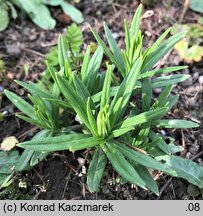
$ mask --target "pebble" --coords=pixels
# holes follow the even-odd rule
[[[195,72],[193,75],[194,80],[197,80],[199,77],[199,72]]]
[[[155,94],[160,94],[162,92],[162,88],[156,88],[153,90]]]
[[[203,74],[201,77],[200,75],[198,80],[200,84],[203,84]]]
[[[19,55],[21,51],[20,47],[16,44],[12,44],[10,45],[6,45],[7,52],[8,54],[16,56]]]
[[[193,79],[194,78],[190,77],[182,83],[182,85],[185,89],[186,88],[190,86],[192,86],[193,82]]]

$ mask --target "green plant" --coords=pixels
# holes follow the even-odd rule
[[[0,3],[0,31],[2,31],[6,29],[9,23],[9,13],[7,12],[11,11],[12,18],[16,18],[17,17],[17,13],[15,9],[14,5],[16,6],[22,10],[31,18],[33,22],[41,28],[44,29],[52,29],[56,26],[56,21],[51,17],[50,12],[47,6],[47,5],[52,6],[60,6],[65,14],[69,15],[74,22],[79,23],[83,22],[83,17],[80,11],[74,7],[70,4],[63,0],[34,0],[30,1],[24,0],[13,0],[9,1],[5,0],[1,0]]]
[[[178,32],[185,31],[186,33],[186,37],[180,41],[175,45],[175,48],[183,60],[188,63],[192,63],[194,61],[198,62],[199,61],[200,61],[203,55],[203,47],[201,46],[203,33],[203,27],[202,25],[194,24],[175,24],[171,30],[171,33],[174,34]]]
[[[92,192],[97,191],[108,160],[122,178],[122,182],[129,182],[137,185],[144,189],[148,188],[156,194],[159,194],[158,185],[154,180],[148,168],[158,170],[170,175],[180,177],[185,179],[203,189],[203,168],[196,163],[173,155],[183,149],[174,144],[174,139],[159,133],[159,128],[188,128],[199,127],[195,122],[177,119],[162,119],[178,100],[178,95],[170,95],[173,85],[187,79],[189,75],[174,75],[151,78],[158,75],[183,69],[186,66],[170,67],[157,70],[151,70],[154,66],[185,34],[178,33],[161,43],[171,29],[168,30],[156,41],[154,45],[143,52],[142,47],[142,37],[138,27],[141,13],[141,5],[134,16],[130,31],[125,20],[126,44],[126,51],[121,51],[116,44],[108,27],[105,25],[106,34],[111,50],[108,49],[96,32],[92,30],[100,46],[90,58],[90,46],[87,49],[81,66],[73,70],[67,51],[67,44],[63,37],[59,36],[58,52],[59,70],[47,63],[48,69],[54,84],[51,92],[39,87],[32,83],[27,84],[17,81],[20,85],[28,89],[32,96],[28,96],[34,104],[34,108],[21,98],[6,90],[5,95],[28,117],[20,115],[19,117],[31,123],[39,126],[50,132],[48,137],[35,137],[31,140],[17,145],[34,154],[46,154],[50,152],[63,150],[76,151],[87,149],[91,150],[92,159],[88,168],[87,181],[88,190]],[[159,96],[153,101],[153,88],[164,88]],[[101,65],[103,57],[103,51],[109,58],[110,62],[105,66]],[[67,114],[75,118],[73,126],[68,124]],[[114,71],[119,71],[121,79],[115,75]],[[51,112],[54,106],[57,112]],[[136,99],[141,97],[141,103]],[[166,139],[171,140],[168,145]],[[57,117],[60,121],[56,124]],[[59,112],[59,106],[63,111]]]
[[[203,2],[200,0],[190,0],[190,8],[194,11],[201,13],[203,12]]]

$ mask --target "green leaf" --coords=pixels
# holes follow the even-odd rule
[[[159,143],[158,141],[156,146],[159,148],[165,153],[169,155],[171,155],[171,151],[169,146],[167,144],[162,138],[161,135],[152,131],[150,131],[149,136],[149,138],[153,141],[157,140],[158,139],[159,139]]]
[[[0,174],[9,174],[13,172],[13,167],[15,166],[16,162],[19,158],[19,154],[17,150],[7,152],[0,150]]]
[[[41,161],[46,158],[49,153],[50,152],[33,152],[32,156],[30,160],[30,166],[34,166],[38,164]],[[48,130],[42,130],[33,137],[33,140],[38,139],[39,139],[52,136],[52,132]]]
[[[39,162],[43,160],[48,156],[49,152],[34,152],[31,158],[30,162],[30,166],[34,166],[38,164]]]
[[[125,158],[121,153],[116,146],[112,145],[112,143],[108,143],[106,144],[100,145],[102,149],[105,153],[107,157],[116,171],[123,177],[128,181],[133,184],[135,184],[145,189],[145,184],[144,182],[133,167],[132,166]]]
[[[18,161],[16,161],[15,167],[15,171],[19,171],[28,170],[30,167],[29,162],[34,152],[35,151],[29,150],[24,150],[20,157]]]
[[[85,83],[90,93],[92,93],[93,90],[95,86],[96,77],[101,66],[102,61],[103,57],[103,52],[101,48],[102,47],[99,47],[94,54],[90,60],[88,65],[87,72],[87,80],[86,78]]]
[[[158,77],[158,78],[152,80],[152,88],[158,88],[173,84],[176,84],[184,81],[190,77],[190,75],[184,75],[179,74],[175,75],[171,75],[162,77]]]
[[[185,36],[185,34],[183,31],[172,36],[160,45],[155,51],[148,55],[147,56],[144,61],[143,66],[141,73],[143,73],[147,71],[153,67],[157,62],[173,48],[175,44]]]
[[[90,127],[89,129],[91,130],[92,134],[96,136],[98,135],[97,130],[97,124],[94,116],[91,109],[90,102],[90,98],[88,98],[87,101],[87,105],[86,109],[87,111],[87,115]]]
[[[72,53],[79,53],[79,52],[81,48],[81,46],[83,42],[83,38],[82,33],[79,27],[74,23],[73,23],[68,27],[67,31],[65,40],[66,39],[68,43],[69,51],[70,49]]]
[[[39,26],[40,28],[48,30],[48,29],[52,29],[55,27],[56,23],[56,22],[51,16],[48,8],[43,4],[36,1],[19,0],[15,0],[15,2],[13,2],[19,6],[19,7],[25,11],[35,24]]]
[[[1,1],[0,6],[0,31],[4,31],[8,26],[9,22],[9,17],[7,9],[5,8],[3,3]]]
[[[192,128],[199,127],[199,125],[198,124],[191,121],[182,120],[178,120],[174,119],[172,120],[158,120],[153,122],[153,125],[156,125],[156,127],[173,128]]]
[[[188,68],[188,66],[174,66],[176,67],[171,67],[163,68],[156,70],[148,71],[139,75],[138,80],[141,79],[148,77],[150,77],[161,74],[174,72],[177,71]]]
[[[90,135],[84,134],[72,134],[68,135],[64,135],[53,137],[48,137],[29,141],[18,144],[18,146],[29,150],[38,151],[42,152],[43,151],[48,152],[65,150],[76,151],[85,149],[93,147],[103,143],[103,142],[105,142],[98,138],[92,137]]]
[[[68,102],[78,115],[84,124],[89,128],[91,128],[90,127],[86,113],[86,106],[84,101],[81,97],[72,87],[67,80],[66,80],[61,76],[57,74],[56,77],[58,85],[61,91],[65,97],[68,101]]]
[[[129,55],[130,43],[130,33],[127,21],[126,20],[125,18],[124,21],[124,25],[125,33],[125,37],[126,51],[126,55],[128,56]]]
[[[6,95],[11,102],[21,111],[31,118],[34,119],[35,119],[34,110],[34,108],[28,103],[23,99],[12,92],[8,91],[9,90],[4,90],[5,95]]]
[[[140,22],[141,18],[142,8],[142,4],[140,4],[135,13],[131,24],[130,34],[130,38],[137,37],[138,35]]]
[[[88,46],[84,55],[84,57],[81,70],[81,75],[82,81],[86,80],[87,79],[87,75],[88,67],[90,59],[90,46]]]
[[[134,129],[135,127],[136,126],[144,123],[149,122],[153,120],[158,119],[167,113],[167,108],[158,108],[147,112],[145,112],[133,117],[130,117],[117,124],[113,129],[114,129],[109,137],[109,139],[115,137],[121,136],[121,135],[126,133],[129,131]]]
[[[88,97],[91,97],[91,96],[87,88],[86,89],[86,85],[80,80],[76,74],[74,74],[73,79],[73,81],[75,88],[77,92],[81,97],[86,104],[86,102]],[[93,103],[91,98],[90,98],[91,104],[92,105]]]
[[[106,155],[104,153],[99,146],[94,152],[94,154],[89,166],[87,176],[87,185],[90,192],[94,192],[98,191],[98,190],[103,174],[107,161]]]
[[[156,41],[152,46],[151,48],[150,46],[150,50],[149,48],[146,53],[147,53],[148,56],[152,53],[156,51],[156,50],[160,45],[161,43],[165,38],[171,30],[171,28],[168,28]]]
[[[172,110],[171,109],[177,102],[179,98],[179,95],[173,95],[175,96],[170,96],[168,99],[168,103],[167,104],[168,110]]]
[[[122,55],[120,49],[117,44],[115,40],[112,35],[112,33],[106,24],[105,22],[104,24],[104,28],[106,37],[110,47],[114,56],[115,56],[116,60],[118,63],[121,70],[121,71],[125,71],[125,67]]]
[[[42,122],[39,118],[37,119],[28,118],[28,117],[18,114],[15,116],[33,125],[40,126],[38,127],[50,129],[49,125],[48,127],[46,123],[45,125],[44,122]]]
[[[41,0],[43,3],[49,5],[54,6],[58,6],[65,0]]]
[[[145,78],[143,82],[142,89],[142,111],[144,112],[149,110],[151,106],[152,92],[151,84],[151,80],[147,78]]]
[[[70,4],[64,1],[61,4],[62,10],[63,10],[65,14],[69,15],[74,22],[77,23],[82,23],[84,20],[82,13],[76,8]]]
[[[174,156],[165,156],[161,157],[161,156],[157,158],[160,160],[164,160],[170,167],[176,171],[176,176],[182,178],[195,185],[199,187],[199,188],[203,188],[203,167],[194,162],[180,157]]]
[[[167,105],[169,104],[167,104],[168,100],[168,97],[171,92],[173,86],[171,85],[169,85],[165,87],[155,102],[153,106],[155,108],[159,107],[163,107]]]
[[[169,174],[174,174],[175,176],[175,172],[167,165],[163,164],[147,155],[144,154],[134,150],[134,149],[131,148],[114,140],[113,142],[114,144],[125,157],[137,163],[142,165],[143,166],[148,167],[153,169],[158,170],[165,172]]]
[[[91,31],[98,43],[102,48],[104,52],[108,57],[113,64],[119,69],[123,77],[124,77],[124,72],[121,70],[120,65],[117,61],[117,60],[113,54],[109,51],[105,44],[96,31],[94,31],[90,26],[90,29]]]
[[[62,35],[59,35],[58,40],[58,57],[60,68],[63,68],[65,65],[66,60],[68,57],[67,52],[68,48],[67,50],[67,45]]]
[[[190,8],[194,11],[201,13],[203,13],[203,5],[202,0],[190,0]]]
[[[149,189],[157,195],[159,195],[159,190],[158,186],[156,182],[151,175],[147,168],[139,164],[134,164],[134,167],[135,169],[143,180],[144,180],[145,183],[147,188]]]
[[[142,63],[142,57],[140,57],[133,65],[132,69],[130,71],[126,76],[120,85],[112,102],[110,108],[110,112],[111,117],[110,121],[112,126],[119,121],[122,117],[125,111],[130,98],[133,90],[135,88],[138,76],[139,75]],[[120,107],[118,111],[116,112],[114,111],[116,103],[121,98],[122,98],[122,102]],[[114,113],[113,117],[111,114]]]
[[[110,95],[110,91],[111,81],[113,69],[112,65],[108,65],[107,67],[107,71],[105,75],[105,78],[103,86],[101,98],[100,109],[101,110],[108,104],[109,104]]]

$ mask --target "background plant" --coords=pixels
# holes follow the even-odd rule
[[[196,123],[190,121],[175,119],[161,119],[178,100],[178,95],[170,96],[173,85],[187,79],[188,75],[175,75],[153,78],[153,76],[182,69],[186,67],[171,67],[158,70],[152,70],[153,66],[184,36],[183,32],[176,34],[167,40],[161,43],[168,33],[169,29],[156,41],[154,45],[143,52],[141,34],[138,29],[141,12],[141,5],[135,14],[130,30],[125,22],[127,41],[125,51],[121,51],[116,44],[107,26],[105,24],[106,36],[112,51],[110,51],[94,31],[93,32],[100,45],[91,58],[90,55],[90,47],[87,48],[81,67],[76,70],[72,70],[65,40],[59,35],[58,53],[60,70],[57,70],[48,63],[48,69],[54,83],[53,93],[41,89],[35,90],[35,84],[18,83],[27,88],[38,99],[29,98],[36,107],[32,117],[27,114],[31,113],[21,109],[28,117],[18,116],[27,121],[33,120],[53,133],[48,137],[36,137],[29,141],[17,145],[29,151],[38,152],[38,154],[46,154],[53,151],[65,150],[76,151],[86,149],[91,149],[92,159],[88,169],[87,182],[90,192],[97,191],[108,160],[122,178],[123,182],[129,182],[137,185],[145,189],[147,188],[158,194],[158,187],[148,168],[159,170],[173,176],[181,177],[202,188],[203,168],[194,162],[171,155],[182,150],[174,145],[174,140],[168,136],[164,136],[158,132],[157,128],[189,128],[198,127]],[[55,126],[54,118],[45,109],[53,106],[62,108],[62,113],[66,112],[75,117],[76,125],[61,127],[59,121],[59,127]],[[4,91],[10,100],[20,109],[20,104],[24,105],[24,101],[9,91]],[[152,100],[152,88],[164,88],[156,100]],[[105,68],[101,66],[103,55],[102,49],[111,61]],[[114,70],[120,71],[121,79],[115,76]],[[43,124],[44,118],[49,121],[48,125]],[[142,99],[141,105],[137,100],[138,96]],[[50,106],[41,105],[41,100]],[[166,144],[166,139],[170,139],[170,144]],[[119,63],[123,61],[123,66]],[[38,116],[41,111],[42,115]],[[30,107],[30,105],[22,107]]]
[[[70,16],[73,21],[77,23],[79,23],[83,22],[83,16],[81,12],[77,9],[67,2],[63,0],[34,0],[30,1],[24,0],[10,0],[12,1],[5,0],[1,0],[0,3],[0,31],[2,31],[6,29],[9,23],[10,18],[9,16],[9,12],[11,12],[11,17],[14,19],[18,18],[17,17],[17,12],[15,8],[15,6],[16,6],[26,13],[32,20],[38,26],[43,29],[52,29],[56,26],[56,22],[52,17],[49,10],[48,6],[57,6],[61,7],[64,13]]]

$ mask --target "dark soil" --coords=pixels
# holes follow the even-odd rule
[[[78,152],[74,154],[67,152],[57,152],[49,155],[47,159],[42,162],[32,170],[26,173],[21,173],[16,176],[12,185],[2,199],[101,199],[198,199],[203,199],[203,192],[196,188],[191,191],[191,185],[183,180],[173,178],[157,173],[157,176],[161,191],[161,195],[158,197],[151,193],[128,184],[122,185],[118,176],[112,169],[109,164],[106,170],[101,185],[101,191],[93,194],[89,193],[86,186],[86,175],[84,169],[88,167],[90,156],[89,152]],[[0,32],[0,58],[6,63],[6,72],[4,76],[0,81],[0,87],[4,89],[9,89],[26,98],[26,92],[14,83],[14,79],[37,81],[42,75],[45,68],[44,61],[44,56],[57,41],[58,34],[65,32],[67,26],[57,15],[62,13],[58,8],[51,11],[53,15],[59,21],[55,29],[51,31],[45,31],[40,29],[29,20],[21,14],[16,21],[12,21],[8,29],[4,32]],[[173,90],[173,94],[180,93],[180,100],[169,116],[179,118],[191,119],[200,123],[200,127],[193,130],[189,129],[183,130],[171,130],[165,132],[174,137],[177,145],[181,145],[186,149],[180,155],[203,165],[203,86],[198,82],[199,77],[203,75],[203,62],[190,64],[190,68],[182,72],[191,75],[189,79]],[[103,36],[102,22],[106,21],[108,25],[112,30],[120,46],[123,47],[123,18],[130,20],[139,2],[131,0],[127,1],[123,0],[109,1],[91,0],[81,0],[77,7],[84,13],[85,21],[81,26],[84,37],[84,48],[93,38],[88,28],[89,23]],[[150,17],[142,19],[141,28],[145,35],[145,46],[151,45],[161,33],[167,28],[175,23],[179,18],[183,5],[178,1],[174,1],[168,10],[165,1],[151,6],[145,6],[145,16],[151,9],[153,13]],[[16,118],[14,114],[18,112],[5,97],[1,98],[1,91],[0,93],[0,113],[5,113],[4,118],[0,123],[0,143],[5,137],[13,135],[21,141],[28,140],[35,134],[38,129]],[[177,54],[174,50],[170,56],[170,54],[160,62],[160,67],[164,65],[175,65],[184,64]],[[189,10],[183,22],[188,23],[195,23],[198,15]],[[29,64],[29,72],[27,73],[23,70],[25,64]],[[85,159],[84,168],[79,164],[80,159]],[[26,188],[19,187],[19,182],[25,182]],[[12,193],[19,194],[15,197]],[[154,95],[156,98],[156,91]]]

